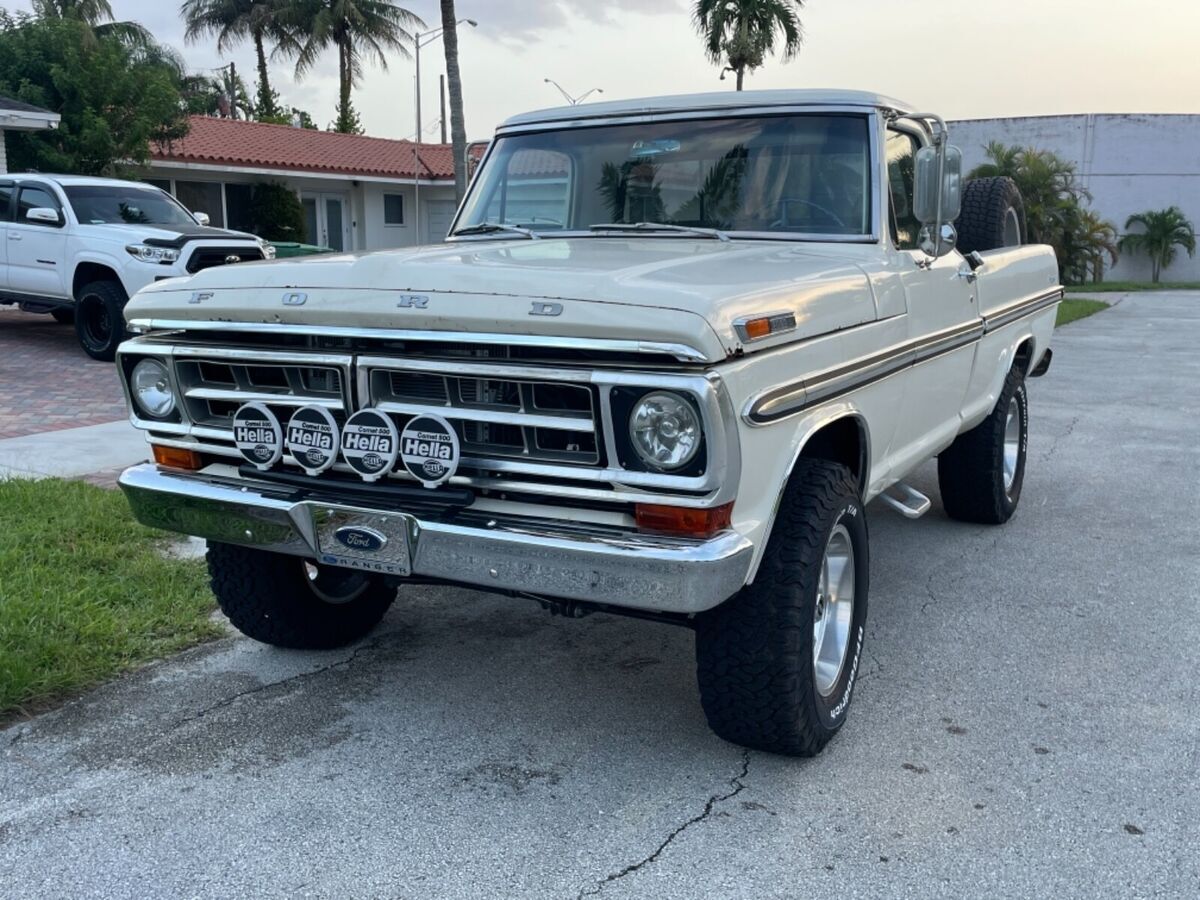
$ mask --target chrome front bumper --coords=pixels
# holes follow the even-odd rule
[[[148,526],[223,542],[320,560],[324,534],[337,524],[390,520],[390,528],[403,521],[412,574],[487,589],[519,592],[661,612],[695,613],[714,607],[736,593],[746,582],[753,553],[749,539],[733,531],[702,540],[572,529],[555,529],[553,522],[506,522],[498,516],[471,525],[423,519],[407,513],[298,497],[296,489],[247,480],[236,482],[162,468],[148,462],[125,470],[119,481],[137,518]]]

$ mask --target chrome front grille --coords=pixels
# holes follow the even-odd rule
[[[487,469],[487,461],[496,458],[587,466],[602,465],[597,387],[584,383],[540,379],[531,372],[528,377],[512,377],[494,367],[413,360],[367,359],[359,361],[359,376],[366,404],[392,415],[401,429],[411,417],[432,412],[446,418],[455,427],[463,447],[464,465]]]
[[[342,414],[346,407],[344,377],[336,367],[305,365],[232,362],[200,358],[176,360],[175,368],[177,381],[189,420],[199,425],[214,428],[229,428],[233,413],[245,403],[260,402],[269,406],[284,423],[296,408],[307,405],[321,406]]]
[[[134,423],[148,432],[153,443],[194,450],[236,466],[243,463],[231,431],[231,415],[246,402],[265,403],[284,424],[297,408],[311,404],[327,407],[340,425],[357,409],[374,407],[392,416],[400,429],[414,416],[432,412],[453,423],[464,451],[454,483],[477,490],[484,497],[568,498],[582,502],[648,502],[656,496],[684,505],[705,506],[727,499],[737,483],[736,417],[719,379],[703,374],[548,365],[511,358],[495,347],[465,348],[454,358],[280,350],[249,347],[214,347],[173,334],[134,338],[119,350],[126,379],[136,359],[153,355],[173,368],[182,421],[149,420],[134,406]],[[623,458],[622,422],[612,420],[616,397],[649,390],[675,390],[695,397],[704,422],[708,460],[702,472],[687,475],[632,469]],[[335,474],[354,478],[354,472],[341,460],[332,467]],[[286,452],[280,465],[298,471],[299,466]],[[390,474],[397,481],[414,480],[399,467]]]

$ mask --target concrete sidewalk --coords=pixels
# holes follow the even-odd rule
[[[111,473],[149,458],[150,450],[143,433],[134,428],[127,420],[103,424],[58,430],[0,440],[0,480],[8,478],[38,478],[51,477],[72,478]]]

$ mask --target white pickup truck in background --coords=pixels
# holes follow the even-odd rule
[[[125,336],[122,311],[129,297],[147,285],[170,277],[189,275],[210,267],[237,262],[273,258],[274,248],[250,234],[208,227],[205,213],[191,213],[161,189],[137,182],[64,175],[20,174],[0,177],[0,304],[16,304],[26,311],[51,313],[60,323],[74,322],[81,346],[93,358],[111,361]]]

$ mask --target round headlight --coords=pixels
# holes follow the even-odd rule
[[[654,392],[641,398],[634,407],[630,416],[629,431],[634,450],[647,465],[654,469],[671,470],[683,467],[695,457],[701,444],[702,429],[699,417],[692,405],[679,395],[665,392]]]
[[[132,371],[131,380],[132,393],[141,409],[151,417],[160,418],[167,416],[174,410],[175,400],[171,388],[169,373],[164,364],[155,359],[146,358],[137,363]]]

